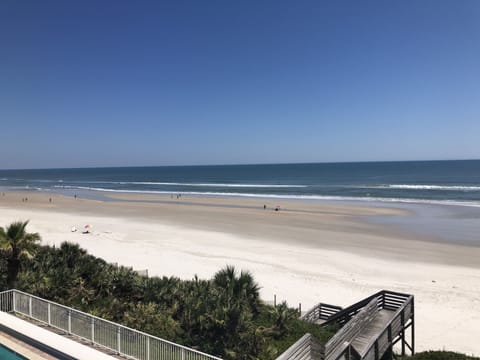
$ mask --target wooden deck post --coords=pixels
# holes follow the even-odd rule
[[[412,298],[411,320],[412,321],[411,326],[411,355],[413,356],[415,353],[415,328],[414,323],[415,325],[414,316],[415,318],[414,305],[414,298]]]
[[[402,328],[401,335],[401,349],[402,356],[405,356],[405,317],[404,310],[402,310],[401,313],[401,324]]]
[[[389,325],[387,329],[387,334],[389,346],[388,350],[387,350],[389,354],[387,358],[390,359],[392,359],[393,353],[393,347],[392,330],[391,325]]]

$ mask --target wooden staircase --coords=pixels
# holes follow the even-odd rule
[[[414,296],[385,290],[382,290],[344,309],[337,306],[321,303],[315,306],[301,318],[306,321],[317,323],[325,326],[336,324],[341,326],[340,330],[323,346],[316,343],[312,336],[305,336],[292,346],[276,360],[384,360],[393,358],[393,346],[401,342],[400,353],[405,356],[407,347],[414,355]],[[406,331],[410,330],[410,342],[406,338]],[[300,347],[302,351],[297,351]]]

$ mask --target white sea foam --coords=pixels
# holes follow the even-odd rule
[[[117,184],[150,185],[175,186],[205,187],[223,187],[246,188],[303,188],[308,186],[306,185],[295,185],[273,184],[238,184],[216,183],[192,183],[170,182],[120,182]]]
[[[11,180],[18,181],[22,181],[32,183],[63,183],[63,180],[58,180],[40,179],[13,179]]]
[[[98,184],[106,184],[129,185],[149,185],[172,186],[178,186],[201,187],[221,187],[244,188],[304,188],[309,185],[297,185],[275,184],[240,184],[236,183],[232,184],[226,183],[194,183],[172,182],[166,182],[134,181],[130,182],[124,181],[115,182],[107,181],[89,181],[81,183]]]
[[[235,197],[260,198],[299,200],[312,200],[335,201],[349,201],[395,203],[423,204],[438,205],[450,205],[476,207],[480,207],[480,202],[468,201],[444,200],[417,199],[405,198],[393,198],[371,197],[326,196],[322,195],[290,195],[268,194],[239,193],[229,192],[211,192],[179,191],[171,192],[173,191],[137,190],[124,190],[104,188],[94,187],[88,187],[80,186],[76,187],[70,186],[66,186],[63,188],[78,189],[92,191],[119,193],[152,194],[161,194],[165,195],[176,194],[189,195],[202,197],[203,196],[207,197],[211,196],[216,197],[228,196]]]
[[[10,190],[27,191],[35,190],[40,191],[48,191],[48,189],[43,189],[43,188],[26,185],[18,185],[20,186],[15,186],[1,187],[4,189],[10,191]]]
[[[374,188],[398,189],[415,190],[433,190],[454,191],[480,191],[480,186],[472,186],[454,185],[450,186],[444,185],[439,185],[405,184],[393,184],[389,185],[384,185],[374,186]]]

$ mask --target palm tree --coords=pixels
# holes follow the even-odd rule
[[[22,222],[18,221],[12,223],[5,229],[0,226],[0,249],[6,252],[7,258],[7,284],[9,288],[14,288],[19,271],[21,267],[21,259],[25,257],[29,258],[33,256],[37,248],[37,243],[40,239],[40,235],[37,233],[27,233],[25,229],[29,221]]]
[[[245,303],[249,306],[251,311],[257,315],[260,304],[260,299],[259,294],[260,288],[249,271],[241,271],[238,276],[237,271],[234,266],[228,265],[223,269],[222,269],[215,274],[213,280],[214,285],[221,289],[233,299]]]
[[[274,322],[272,328],[266,329],[268,334],[270,329],[270,335],[274,334],[273,335],[278,337],[281,336],[286,335],[289,330],[289,326],[297,319],[299,315],[297,310],[288,307],[287,303],[284,301],[271,309],[270,313],[273,318]]]
[[[247,339],[254,330],[253,324],[253,320],[259,310],[260,305],[259,292],[259,286],[254,280],[253,276],[247,271],[242,271],[238,273],[234,266],[226,266],[214,275],[212,282],[216,291],[215,304],[210,315],[211,317],[212,329],[211,331],[215,336],[212,343],[214,344],[214,353],[219,353],[223,351],[223,355],[227,358],[231,359],[236,358],[242,358],[240,354],[248,353],[247,347],[251,345]]]

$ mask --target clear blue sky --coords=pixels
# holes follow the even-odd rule
[[[248,163],[398,160],[480,158],[480,0],[328,1],[180,1],[96,1],[2,0],[0,4],[0,168],[22,168]]]

